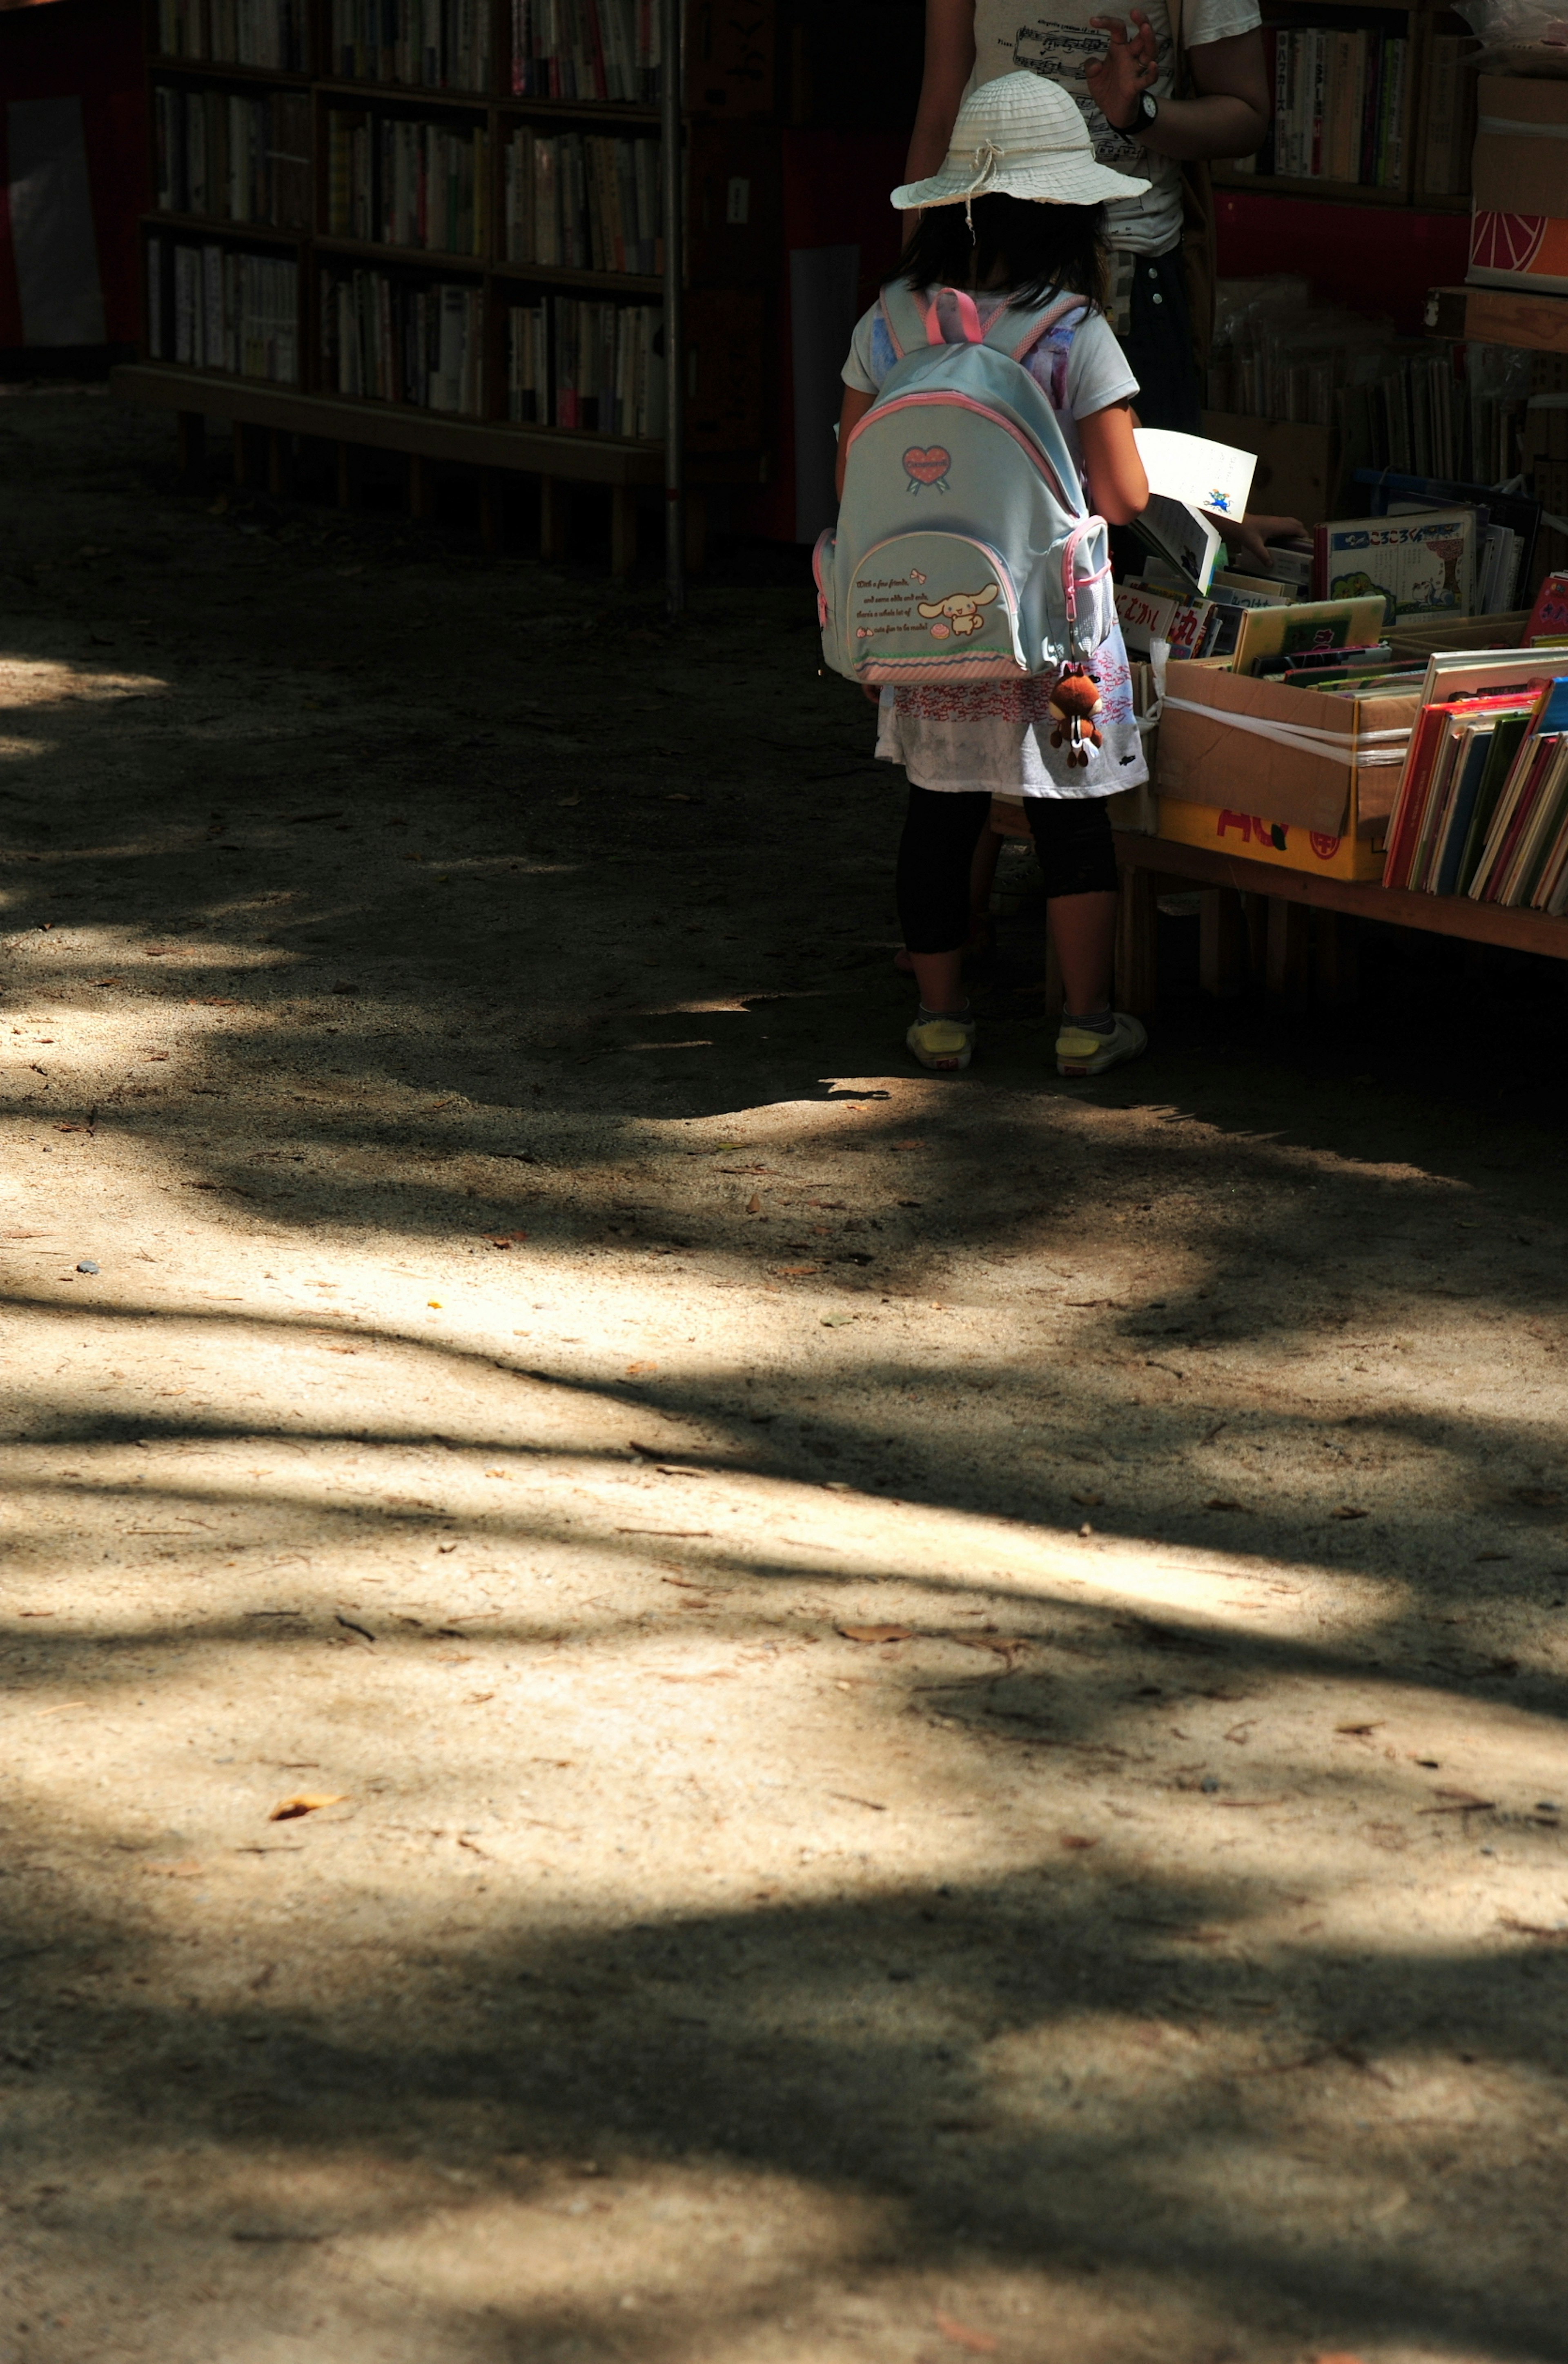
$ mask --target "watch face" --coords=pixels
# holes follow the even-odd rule
[[[1152,121],[1156,119],[1158,115],[1158,101],[1152,93],[1146,92],[1141,95],[1140,105],[1141,112],[1146,120]]]

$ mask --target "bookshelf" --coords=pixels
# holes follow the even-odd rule
[[[1272,130],[1256,157],[1215,165],[1216,185],[1334,202],[1463,213],[1469,210],[1469,165],[1474,126],[1473,79],[1465,63],[1481,47],[1462,19],[1450,10],[1429,6],[1371,6],[1363,0],[1270,0],[1263,27],[1275,105]]]
[[[263,430],[274,483],[286,472],[290,437],[319,437],[337,446],[339,498],[351,499],[356,449],[395,450],[409,455],[411,505],[428,505],[432,465],[462,459],[480,468],[486,534],[498,533],[500,478],[508,471],[539,477],[544,553],[565,554],[573,485],[609,487],[615,570],[633,563],[639,488],[764,482],[773,422],[764,336],[780,262],[772,0],[732,13],[684,0],[684,75],[667,85],[660,52],[683,3],[670,0],[146,0],[150,204],[141,221],[144,311],[141,359],[115,372],[116,393],[175,414],[187,473],[198,465],[206,419],[231,421],[241,465]],[[662,329],[673,318],[684,357],[673,421]],[[674,149],[682,167],[673,219],[662,161]]]

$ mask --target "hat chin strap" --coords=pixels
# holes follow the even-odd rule
[[[974,196],[985,193],[994,179],[1004,152],[988,138],[976,146],[972,156],[974,175],[965,197],[965,217],[973,240],[973,230],[972,208]]]

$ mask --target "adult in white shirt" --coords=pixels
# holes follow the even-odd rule
[[[1131,28],[1118,17],[1090,14],[1095,0],[1056,0],[1030,14],[1030,0],[927,0],[925,75],[906,173],[910,183],[934,174],[947,154],[955,117],[966,91],[1024,67],[1062,84],[1082,108],[1098,162],[1149,183],[1146,193],[1107,206],[1107,231],[1119,271],[1116,326],[1141,389],[1137,409],[1144,424],[1200,432],[1203,390],[1180,251],[1183,221],[1180,166],[1184,161],[1243,156],[1258,149],[1267,129],[1271,106],[1257,0],[1185,0],[1175,11],[1193,96],[1173,96],[1178,64],[1166,0],[1130,8]]]

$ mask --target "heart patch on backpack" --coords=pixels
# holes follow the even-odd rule
[[[941,446],[911,447],[903,453],[903,466],[910,480],[910,490],[915,493],[922,486],[933,486],[945,492],[947,488],[946,477],[951,463],[950,452]]]

